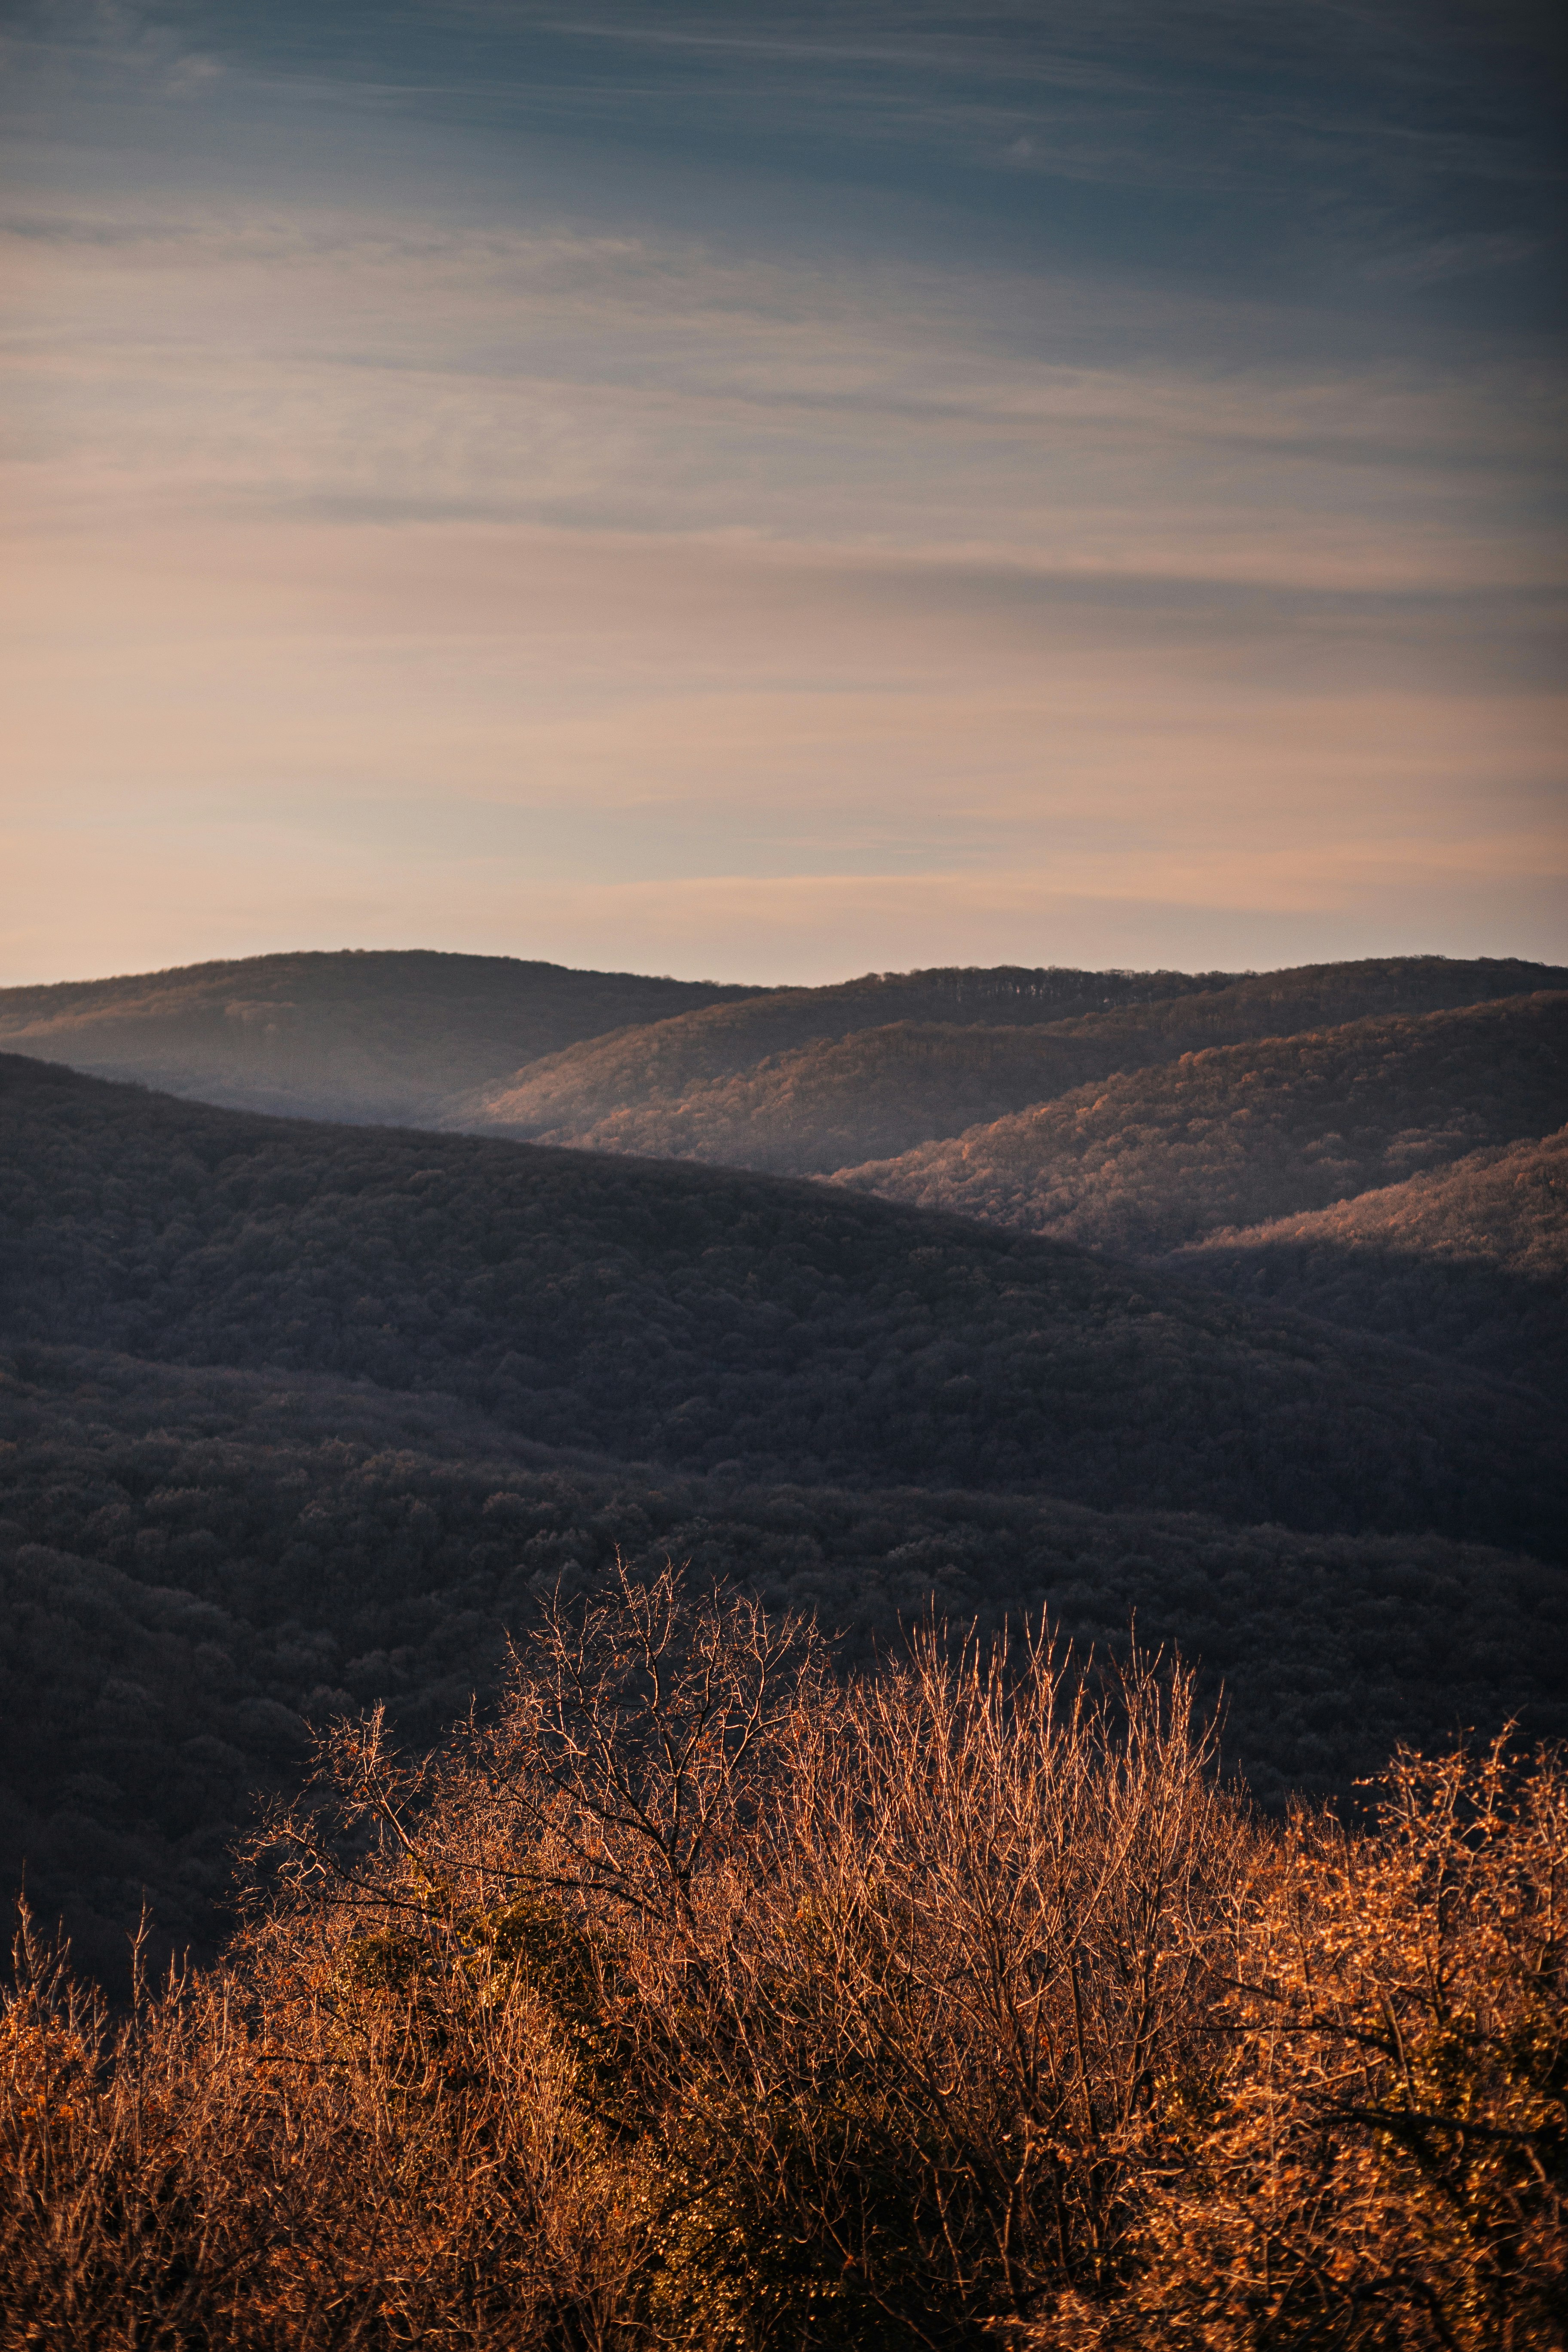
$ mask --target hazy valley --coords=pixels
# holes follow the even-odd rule
[[[0,990],[0,1047],[179,1093],[274,1112],[375,1119],[434,1118],[458,1094],[517,1064],[629,1023],[644,1023],[755,992],[620,974],[581,972],[501,958],[359,952],[269,955],[114,980]]]

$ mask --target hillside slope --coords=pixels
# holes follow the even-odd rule
[[[1461,1158],[1479,1148],[1542,1135],[1568,1118],[1568,991],[1511,998],[1413,1017],[1380,1015],[1301,1034],[1200,1052],[1071,1091],[1028,1111],[887,1160],[840,1172],[837,1185],[1135,1256],[1163,1253],[1214,1231],[1321,1207]]]
[[[502,1099],[509,1112],[462,1123],[471,1129],[582,1149],[687,1160],[784,1174],[827,1174],[864,1153],[897,1154],[933,1134],[944,1135],[1034,1103],[1103,1059],[1096,1018],[1048,1027],[896,1024],[805,1044],[680,1092],[642,1093],[632,1068],[640,1032],[627,1035],[624,1052],[595,1056],[595,1087],[602,1099],[623,1088],[632,1099],[582,1126],[538,1124],[555,1117],[562,1090],[575,1090],[586,1055],[552,1056]],[[683,1045],[708,1044],[679,1022]]]
[[[609,1030],[764,992],[614,973],[582,972],[542,962],[419,951],[355,951],[263,956],[118,979],[0,991],[0,1048],[179,1093],[270,1111],[404,1120],[431,1116],[458,1092],[501,1077],[527,1060]]]
[[[904,1481],[1047,1491],[1100,1507],[1176,1507],[1326,1529],[1427,1529],[1552,1550],[1568,1526],[1568,1477],[1551,1416],[1523,1391],[1448,1374],[1436,1360],[1102,1260],[1071,1246],[975,1227],[820,1186],[453,1137],[265,1120],[105,1084],[16,1057],[0,1057],[7,1165],[0,1208],[0,1325],[16,1339],[90,1344],[168,1361],[316,1370],[465,1398],[517,1436],[674,1466],[816,1483]]]
[[[41,1921],[66,1920],[78,1962],[122,1985],[129,1934],[151,1900],[155,1969],[174,1948],[212,1951],[225,1927],[234,1833],[268,1791],[295,1785],[308,1752],[307,1723],[384,1701],[395,1737],[424,1748],[497,1684],[507,1633],[526,1627],[537,1592],[603,1573],[618,1548],[640,1573],[672,1557],[758,1590],[770,1607],[816,1611],[853,1661],[886,1655],[928,1608],[988,1633],[1008,1613],[1042,1611],[1079,1643],[1124,1643],[1132,1616],[1149,1644],[1173,1643],[1202,1668],[1204,1703],[1226,1702],[1226,1760],[1273,1805],[1291,1789],[1340,1796],[1384,1763],[1394,1740],[1441,1745],[1461,1723],[1489,1733],[1518,1716],[1531,1737],[1568,1733],[1568,1570],[1430,1538],[1317,1535],[1137,1511],[1103,1515],[1047,1497],[953,1491],[750,1486],[546,1454],[438,1397],[417,1398],[319,1377],[171,1368],[98,1351],[33,1347],[0,1355],[0,1885],[26,1884]]]
[[[1006,1109],[1055,1097],[1075,1087],[1231,1042],[1281,1035],[1377,1013],[1412,1016],[1546,986],[1568,986],[1568,972],[1524,964],[1409,957],[1230,979],[1215,973],[1171,989],[1172,975],[1103,975],[1125,995],[1044,1023],[1023,997],[1005,1027],[994,1020],[987,999],[972,990],[967,1004],[984,1017],[936,1022],[910,1008],[910,988],[901,980],[884,988],[904,1018],[834,1030],[830,992],[795,992],[699,1013],[596,1040],[540,1060],[508,1087],[489,1090],[463,1107],[453,1124],[532,1140],[796,1173],[826,1173],[950,1135]]]
[[[542,1057],[503,1087],[482,1089],[457,1107],[457,1123],[476,1130],[493,1129],[536,1139],[549,1129],[554,1140],[603,1118],[644,1112],[657,1119],[692,1091],[748,1074],[773,1057],[910,1024],[963,1035],[1002,1033],[1207,993],[1231,985],[1236,976],[998,967],[873,974],[835,986],[777,990],[760,999],[668,1019],[592,1041],[590,1048]]]
[[[1283,1305],[1342,1324],[1379,1332],[1490,1371],[1525,1377],[1568,1403],[1568,1128],[1550,1137],[1472,1153],[1445,1170],[1416,1176],[1307,1215],[1288,1216],[1242,1231],[1223,1230],[1167,1257],[1165,1265],[1244,1297]]]

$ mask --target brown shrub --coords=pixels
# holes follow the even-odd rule
[[[1459,1752],[1431,1763],[1401,1754],[1387,1775],[1377,1833],[1356,1838],[1324,1816],[1302,1815],[1269,1852],[1237,1914],[1231,1978],[1213,1987],[1212,2027],[1227,2053],[1212,2113],[1181,2171],[1144,2204],[1131,2294],[1111,2321],[1076,2312],[1074,2342],[1190,2347],[1342,2346],[1464,2352],[1562,2345],[1568,2322],[1568,1780],[1557,1759],[1510,1775],[1500,1746],[1478,1760]]]
[[[389,1755],[376,1719],[333,1732],[306,1798],[268,1832],[275,1898],[216,1972],[173,1981],[118,2026],[26,1932],[0,2039],[0,2346],[595,2347],[938,2345],[1394,2347],[1514,2351],[1563,2341],[1565,2112],[1563,1891],[1568,1779],[1552,1759],[1511,1776],[1500,1757],[1397,1761],[1376,1832],[1355,1836],[1316,1816],[1263,1830],[1218,1788],[1181,1671],[1078,1668],[1042,1640],[982,1653],[924,1631],[903,1661],[846,1688],[811,1631],[733,1595],[688,1596],[674,1571],[548,1612],[497,1717],[419,1765]]]

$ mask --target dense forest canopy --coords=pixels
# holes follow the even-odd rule
[[[1284,1217],[1241,1231],[1223,1230],[1169,1256],[1167,1266],[1239,1295],[1271,1299],[1337,1323],[1383,1333],[1504,1375],[1522,1378],[1568,1401],[1568,1128],[1548,1137],[1470,1153],[1451,1166],[1364,1192],[1314,1213]]]
[[[1400,1738],[1424,1747],[1517,1717],[1529,1735],[1568,1734],[1568,1570],[1432,1536],[1313,1535],[1137,1507],[1100,1514],[1045,1495],[764,1484],[666,1474],[518,1443],[448,1397],[406,1395],[317,1376],[166,1367],[100,1351],[28,1346],[0,1358],[0,1874],[26,1878],[40,1918],[66,1917],[80,1958],[117,1983],[145,1889],[160,1953],[184,1943],[213,1950],[231,1891],[231,1840],[258,1795],[289,1787],[307,1756],[308,1725],[384,1701],[398,1738],[422,1748],[497,1686],[506,1643],[561,1579],[574,1591],[605,1575],[618,1552],[648,1574],[668,1556],[821,1619],[847,1664],[874,1664],[928,1609],[985,1632],[1041,1609],[1078,1643],[1124,1647],[1129,1628],[1199,1663],[1205,1705],[1223,1705],[1225,1762],[1276,1809],[1290,1790],[1349,1798]]]

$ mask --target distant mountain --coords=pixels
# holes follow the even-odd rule
[[[1382,1333],[1485,1370],[1528,1379],[1568,1403],[1568,1127],[1544,1139],[1475,1152],[1437,1171],[1421,1174],[1306,1215],[1288,1216],[1242,1231],[1223,1230],[1166,1258],[1164,1265],[1246,1298],[1289,1307],[1335,1322]]]
[[[574,971],[549,963],[419,951],[276,954],[118,979],[0,991],[0,1048],[185,1095],[258,1109],[358,1118],[418,1120],[437,1115],[456,1094],[507,1076],[523,1062],[609,1030],[766,992],[743,987]]]
[[[1461,1158],[1479,1147],[1541,1136],[1568,1118],[1568,991],[1503,999],[1414,1017],[1380,1015],[1328,1028],[1192,1054],[1065,1093],[1026,1112],[839,1175],[840,1186],[1132,1255],[1162,1254],[1216,1230],[1327,1205]]]
[[[1021,975],[1057,982],[1058,1018],[1041,1022],[1044,1001],[1021,992],[1009,1001],[1005,1026],[995,1020],[994,975],[963,975],[963,1024],[920,1011],[921,986],[953,975],[923,975],[843,991],[785,992],[599,1038],[540,1059],[506,1087],[482,1092],[459,1108],[452,1124],[531,1140],[795,1173],[828,1173],[905,1150],[1081,1086],[1230,1042],[1285,1035],[1377,1013],[1415,1015],[1547,986],[1568,987],[1568,971],[1513,962],[1407,957],[1258,975]],[[880,1006],[884,1018],[868,1023],[850,1016]]]
[[[1077,1249],[780,1179],[411,1132],[272,1121],[139,1092],[8,1055],[0,1064],[7,1164],[0,1216],[0,1318],[15,1339],[96,1345],[160,1360],[363,1376],[388,1389],[455,1394],[515,1436],[694,1472],[819,1483],[919,1482],[1049,1492],[1095,1507],[1189,1509],[1319,1528],[1443,1531],[1556,1551],[1568,1527],[1568,1475],[1552,1422],[1522,1391],[1447,1372],[1434,1360],[1114,1264]]]
[[[595,972],[508,959],[392,951],[268,956],[121,979],[0,992],[0,1048],[204,1100],[276,1114],[411,1124],[796,1174],[824,1174],[900,1153],[1106,1077],[1207,1047],[1384,1013],[1415,1013],[1546,986],[1568,986],[1568,971],[1507,961],[1404,958],[1255,975],[945,968],[868,976],[829,987],[769,989]]]

